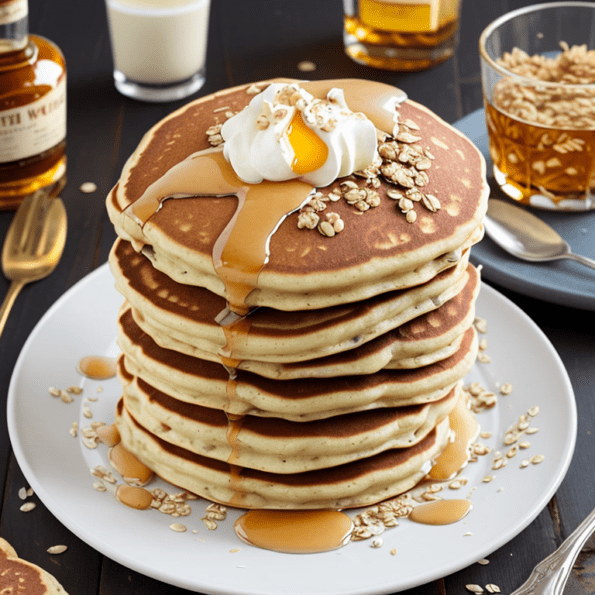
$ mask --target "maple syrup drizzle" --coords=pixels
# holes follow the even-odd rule
[[[116,359],[114,358],[102,356],[85,356],[78,362],[77,371],[81,374],[93,380],[106,380],[115,377],[116,373]]]
[[[353,529],[353,522],[349,516],[342,512],[334,510],[296,511],[266,510],[252,510],[240,517],[234,524],[234,528],[238,537],[247,543],[261,548],[278,552],[307,554],[325,552],[340,548],[348,543]]]
[[[460,521],[469,513],[472,508],[472,502],[467,499],[453,499],[451,500],[439,500],[419,505],[414,507],[408,518],[412,521],[423,524],[436,525],[445,525],[454,523]]]
[[[139,510],[145,510],[150,508],[153,500],[153,496],[151,492],[142,487],[132,486],[124,484],[120,484],[116,489],[115,496],[118,501],[127,506]]]
[[[247,295],[256,287],[258,275],[268,259],[268,246],[270,237],[289,214],[300,208],[314,189],[312,185],[296,180],[273,182],[264,181],[254,185],[245,183],[238,177],[223,155],[223,151],[210,149],[193,154],[173,167],[147,189],[144,194],[123,212],[142,228],[153,214],[157,212],[164,200],[174,198],[209,196],[236,196],[238,203],[235,213],[214,244],[212,257],[216,271],[225,287],[230,310],[242,316],[249,312],[246,302]]]
[[[113,468],[118,471],[126,483],[139,487],[145,485],[150,482],[154,475],[151,469],[141,462],[120,443],[109,449],[109,461]]]
[[[236,356],[238,349],[249,333],[251,325],[250,315],[243,317],[235,318],[230,322],[225,323],[227,324],[220,323],[226,340],[226,344],[219,352],[222,363],[229,370],[236,370],[241,362]]]
[[[234,464],[229,464],[230,482],[230,490],[232,491],[232,495],[229,501],[230,506],[241,508],[244,504],[244,493],[241,488],[242,476],[242,467]]]
[[[115,446],[120,443],[120,435],[118,430],[115,424],[96,427],[96,433],[98,438],[100,442],[110,448]]]
[[[117,501],[133,509],[142,510],[150,509],[154,497],[152,493],[141,486],[150,482],[154,475],[152,471],[138,460],[135,456],[122,446],[119,432],[115,424],[97,426],[96,431],[99,441],[110,448],[108,455],[110,463],[122,476],[127,483],[118,485],[114,492],[114,496]],[[128,486],[128,482],[135,484]]]
[[[227,442],[230,447],[230,453],[227,460],[230,470],[230,488],[233,493],[232,498],[230,503],[234,506],[241,506],[243,499],[243,492],[241,488],[242,476],[241,472],[243,468],[238,464],[240,447],[239,440],[239,436],[245,416],[226,412],[228,422],[226,434],[226,438]],[[235,379],[230,376],[227,387],[228,393],[228,399],[231,399],[235,393]]]
[[[240,433],[245,416],[226,413],[228,422],[228,424],[226,436],[228,444],[232,450],[227,461],[230,465],[237,465],[240,447],[238,438]]]
[[[453,477],[468,463],[470,447],[477,436],[479,431],[479,425],[469,407],[467,395],[462,394],[449,416],[450,427],[454,434],[454,440],[448,443],[442,452],[436,459],[428,475],[431,480],[444,481]]]

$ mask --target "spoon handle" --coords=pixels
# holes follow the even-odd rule
[[[0,308],[0,336],[1,336],[7,319],[10,311],[18,294],[25,284],[25,282],[18,280],[14,280],[9,287],[8,291]]]
[[[595,260],[579,255],[577,255],[573,253],[567,253],[566,257],[577,262],[589,267],[593,269],[595,269]]]

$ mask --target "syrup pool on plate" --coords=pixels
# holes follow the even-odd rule
[[[417,506],[413,509],[408,518],[417,523],[432,525],[445,525],[454,523],[460,521],[469,513],[472,508],[472,504],[470,500],[466,499],[452,499],[450,500],[440,500]]]
[[[116,373],[116,359],[111,357],[92,355],[94,356],[84,356],[78,363],[77,368],[78,372],[87,377],[94,380],[106,380],[115,377]]]
[[[234,526],[237,535],[244,541],[257,547],[278,552],[307,554],[325,552],[340,548],[348,543],[353,529],[353,522],[350,517],[341,511],[331,510],[297,511],[271,510],[252,510],[240,517],[236,522]]]
[[[147,484],[154,476],[153,472],[145,465],[141,462],[120,443],[118,443],[109,450],[109,461],[112,467],[117,470],[126,482],[138,486],[142,486]]]

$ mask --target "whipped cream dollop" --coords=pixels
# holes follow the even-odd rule
[[[326,187],[338,178],[366,168],[373,163],[377,154],[377,139],[375,125],[362,113],[354,113],[347,107],[342,89],[332,88],[325,99],[317,99],[296,84],[274,83],[253,98],[247,107],[226,121],[221,130],[221,134],[225,142],[223,147],[224,155],[240,179],[247,183],[256,184],[264,181],[283,181],[297,178],[316,187]]]

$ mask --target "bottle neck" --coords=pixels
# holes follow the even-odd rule
[[[0,0],[0,54],[24,49],[28,43],[28,4],[27,0]]]

